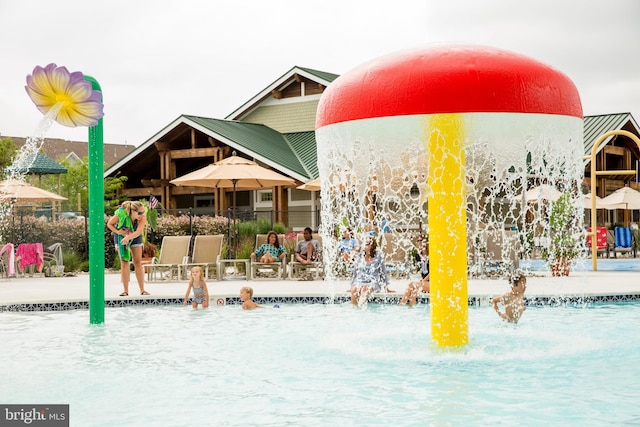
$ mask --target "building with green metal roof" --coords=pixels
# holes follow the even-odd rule
[[[163,206],[170,209],[195,208],[196,212],[209,213],[222,213],[229,207],[229,191],[222,189],[187,187],[174,187],[169,181],[227,157],[233,151],[294,179],[298,185],[318,177],[315,131],[315,116],[320,97],[327,86],[339,76],[334,74],[303,67],[294,66],[223,119],[219,119],[192,115],[181,115],[123,158],[107,169],[104,176],[126,175],[128,179],[123,192],[131,198],[144,198],[152,194],[161,199]],[[316,224],[317,218],[312,214],[319,209],[319,192],[309,192],[292,188],[270,188],[238,192],[238,208],[250,211],[268,211],[277,212],[301,210],[299,221],[290,214],[286,221],[293,229]],[[591,153],[591,148],[598,137],[610,130],[625,130],[640,136],[640,128],[630,113],[618,113],[584,117],[584,138],[585,156]],[[599,151],[597,159],[607,169],[638,169],[640,149],[625,136],[614,136]],[[624,185],[638,187],[638,176],[612,174],[599,179],[599,195],[604,196]],[[587,180],[590,160],[585,157],[585,167]]]

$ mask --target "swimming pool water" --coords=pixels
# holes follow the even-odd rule
[[[0,401],[7,403],[69,403],[71,425],[90,426],[156,425],[161,426],[221,425],[228,426],[265,425],[395,425],[615,425],[640,423],[640,362],[640,305],[634,304],[571,308],[529,307],[516,327],[501,322],[490,307],[469,309],[469,344],[456,352],[439,349],[430,342],[429,306],[414,308],[380,305],[359,309],[344,305],[291,305],[247,312],[234,305],[195,311],[181,306],[107,308],[105,325],[88,325],[86,311],[2,313],[0,325]]]

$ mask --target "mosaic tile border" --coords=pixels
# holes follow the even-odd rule
[[[633,302],[640,302],[640,294],[619,294],[615,295],[595,295],[581,296],[577,295],[557,296],[540,296],[524,298],[527,306],[574,306],[579,307],[588,304],[624,303]],[[0,312],[38,312],[80,310],[89,310],[89,301],[69,301],[67,302],[33,303],[12,304],[0,305]],[[260,305],[289,304],[344,304],[350,302],[350,296],[344,295],[328,296],[324,295],[316,296],[287,296],[257,297],[253,299]],[[104,307],[153,306],[183,305],[183,298],[179,297],[173,298],[138,298],[106,300]],[[397,305],[402,295],[394,294],[392,295],[374,295],[369,299],[369,303]],[[212,297],[211,305],[241,305],[240,297],[233,296]],[[490,298],[486,296],[475,296],[467,298],[470,308],[490,305]],[[418,304],[429,304],[430,300],[428,296],[418,297]]]

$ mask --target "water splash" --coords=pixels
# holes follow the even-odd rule
[[[6,170],[6,177],[4,183],[0,188],[0,221],[5,222],[10,218],[13,211],[13,207],[18,202],[10,195],[10,184],[12,181],[25,182],[27,172],[44,142],[46,134],[54,122],[56,116],[64,104],[62,103],[56,103],[42,118],[38,124],[32,136],[27,137],[25,143],[18,151],[12,163]],[[5,241],[4,236],[0,235],[0,241]],[[7,227],[2,227],[2,229],[7,229]]]
[[[570,228],[572,233],[577,233],[582,229],[583,206],[579,195],[583,178],[582,143],[572,137],[582,133],[582,120],[560,116],[488,113],[465,116],[466,124],[470,130],[464,153],[467,220],[468,265],[470,274],[480,274],[487,269],[486,247],[488,239],[499,238],[504,242],[492,258],[498,261],[495,273],[497,277],[504,277],[514,266],[508,262],[515,250],[522,258],[531,258],[535,242],[550,236],[549,220],[550,204],[547,200],[526,203],[523,193],[531,187],[546,184],[575,195]],[[418,235],[428,235],[429,153],[425,146],[424,119],[420,120],[413,116],[405,116],[334,124],[317,130],[318,146],[318,166],[322,188],[321,233],[326,236],[324,253],[328,278],[335,278],[342,270],[337,254],[337,245],[340,229],[351,227],[360,243],[372,231],[376,232],[387,262],[406,262],[409,266]]]

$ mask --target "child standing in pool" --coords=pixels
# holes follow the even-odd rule
[[[510,323],[517,323],[525,310],[524,295],[526,288],[526,277],[522,271],[518,270],[510,277],[511,291],[492,299],[492,305],[499,316]],[[498,306],[499,303],[504,306],[504,312],[501,312]]]
[[[207,308],[209,304],[209,295],[207,286],[203,278],[202,267],[196,266],[191,269],[191,276],[189,282],[187,291],[184,300],[184,305],[187,305],[190,292],[193,290],[193,296],[192,305],[193,309],[197,309],[199,303],[203,308]]]
[[[242,287],[240,291],[240,297],[243,302],[242,307],[243,310],[249,310],[257,308],[263,308],[252,300],[253,294],[253,289],[250,287]]]

